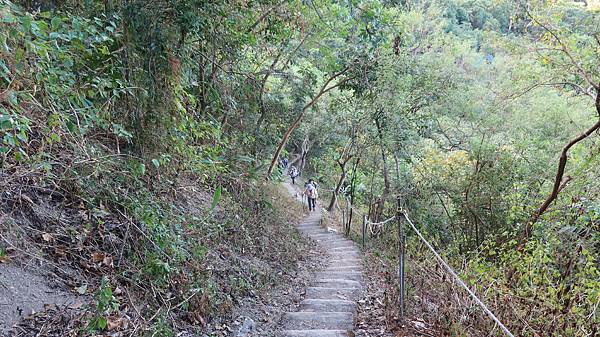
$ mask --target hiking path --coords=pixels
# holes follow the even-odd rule
[[[352,241],[335,232],[322,226],[322,211],[320,205],[316,211],[310,213],[297,227],[302,234],[314,240],[325,249],[328,256],[325,268],[317,273],[310,286],[306,288],[304,299],[300,302],[299,311],[285,313],[280,324],[280,337],[331,337],[354,336],[353,332],[356,320],[357,305],[356,301],[360,295],[364,279],[361,253]],[[292,196],[302,203],[301,193],[295,186],[286,181],[284,185]]]

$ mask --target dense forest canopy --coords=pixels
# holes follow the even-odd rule
[[[197,183],[216,198],[254,193],[265,180],[278,181],[283,174],[278,161],[284,157],[323,187],[322,205],[331,212],[350,206],[376,223],[396,214],[399,199],[405,211],[441,252],[517,336],[594,336],[600,334],[600,178],[599,160],[600,98],[600,3],[596,1],[425,0],[413,1],[300,0],[218,1],[181,0],[73,1],[0,1],[0,183],[3,203],[24,190],[57,190],[75,212],[83,212],[92,229],[111,222],[111,216],[135,219],[160,248],[152,246],[132,263],[142,270],[116,282],[148,282],[166,289],[199,248],[190,246],[180,226],[191,223],[202,231],[219,227],[219,239],[236,234],[205,219],[191,218],[167,205],[182,184]],[[494,326],[482,316],[457,311],[449,295],[424,317],[455,335],[486,335]],[[437,286],[425,275],[432,260],[412,232],[407,232],[411,294],[426,292],[446,294],[447,288]],[[397,237],[392,226],[373,233],[368,246],[392,274],[397,263]],[[358,235],[361,218],[357,215],[348,218],[350,235]],[[211,304],[201,314],[208,319],[222,310]],[[164,250],[179,257],[166,261],[160,252]],[[99,318],[112,309],[99,306]]]

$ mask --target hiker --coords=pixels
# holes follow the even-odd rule
[[[279,166],[280,166],[282,170],[285,170],[286,169],[288,165],[288,161],[287,158],[284,158],[279,160]]]
[[[292,165],[289,171],[289,175],[292,181],[292,184],[295,184],[295,180],[299,173],[296,167]]]
[[[317,182],[312,179],[310,179],[304,183],[304,188],[306,189],[309,184],[311,184],[316,188],[318,188],[318,186]]]
[[[305,184],[305,189],[304,193],[307,197],[308,199],[308,203],[309,211],[315,211],[316,207],[316,199],[318,198],[318,194],[316,184],[312,179],[308,179],[310,180]]]

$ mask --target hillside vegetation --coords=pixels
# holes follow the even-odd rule
[[[302,1],[96,0],[0,1],[0,263],[35,266],[66,289],[85,298],[83,305],[51,310],[21,324],[23,335],[34,335],[52,321],[58,335],[182,336],[186,333],[228,335],[230,330],[216,331],[241,304],[295,278],[311,247],[291,226],[302,216],[300,206],[290,202],[277,184],[284,176],[279,160],[285,158],[320,184],[322,205],[334,218],[341,212],[347,234],[361,242],[363,215],[375,224],[404,211],[439,252],[516,336],[596,336],[600,334],[600,140],[600,4],[594,1],[426,0]],[[413,231],[406,227],[407,315],[449,336],[485,336],[502,334],[468,297],[451,282]],[[384,277],[386,329],[394,332],[403,324],[398,314],[398,238],[396,221],[366,228],[367,265]]]

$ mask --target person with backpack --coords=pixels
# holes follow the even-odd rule
[[[295,184],[295,180],[296,178],[299,174],[299,172],[295,166],[291,166],[290,170],[289,171],[289,175],[292,181],[292,184]]]
[[[309,211],[315,211],[316,209],[316,199],[318,198],[318,194],[316,186],[316,184],[312,179],[308,179],[310,180],[305,185],[305,189],[304,193],[307,197],[308,199],[308,203]]]

